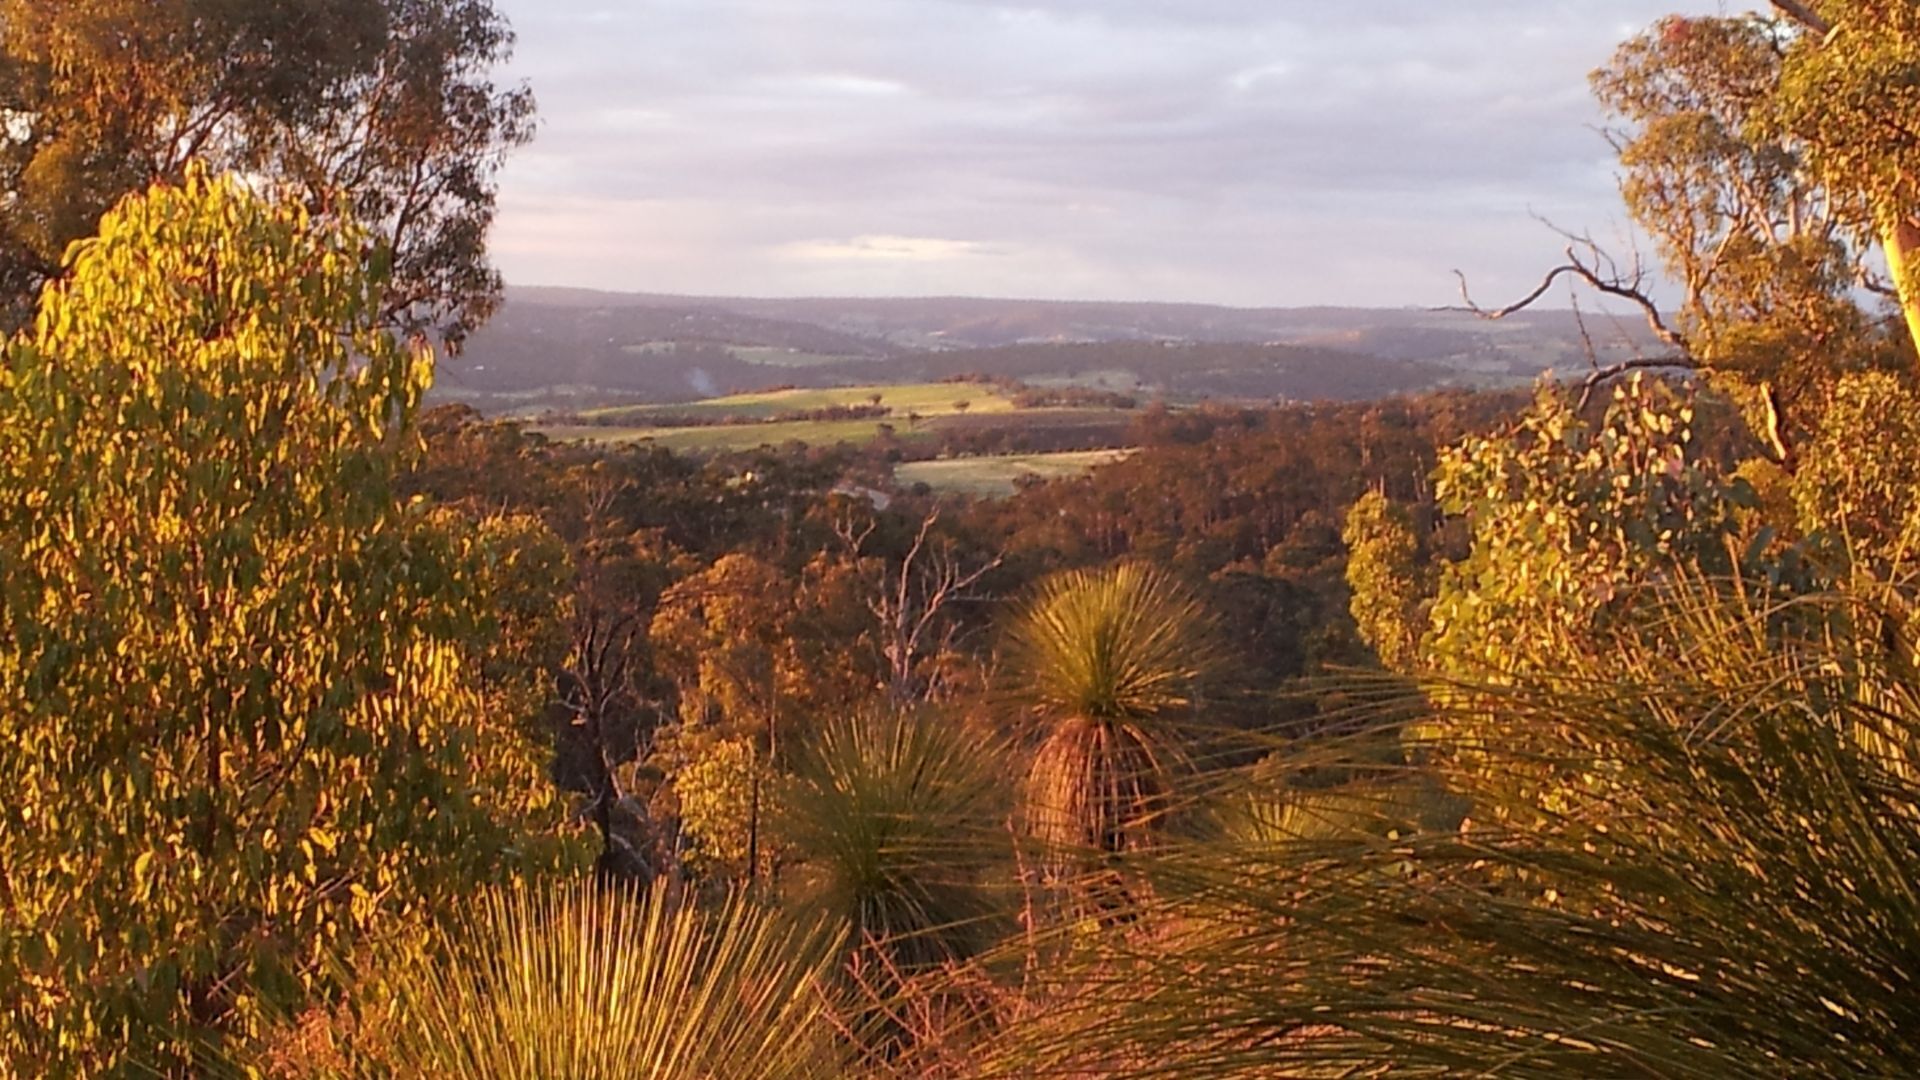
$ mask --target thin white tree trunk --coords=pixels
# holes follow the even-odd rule
[[[1881,239],[1890,275],[1896,291],[1908,331],[1916,349],[1920,351],[1920,228],[1911,217],[1902,217],[1882,229]]]

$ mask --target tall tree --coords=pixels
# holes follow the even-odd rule
[[[1693,361],[1716,372],[1774,385],[1790,401],[1798,399],[1836,365],[1860,359],[1872,328],[1851,294],[1864,269],[1864,243],[1858,223],[1807,165],[1805,142],[1769,122],[1781,89],[1783,57],[1793,34],[1779,23],[1757,17],[1683,18],[1675,16],[1628,40],[1593,78],[1594,91],[1614,119],[1609,134],[1620,156],[1622,196],[1636,223],[1646,230],[1681,291],[1674,331]]]
[[[1773,6],[1801,30],[1786,51],[1774,115],[1781,129],[1804,142],[1812,168],[1838,203],[1847,206],[1862,228],[1879,239],[1910,337],[1920,347],[1920,119],[1920,13],[1906,0],[1786,0]]]
[[[1531,305],[1563,274],[1644,309],[1661,350],[1593,371],[1588,388],[1630,369],[1668,367],[1702,370],[1741,401],[1778,461],[1791,465],[1793,438],[1814,426],[1833,381],[1850,371],[1912,361],[1920,342],[1920,283],[1914,264],[1920,241],[1920,126],[1910,121],[1920,103],[1920,11],[1901,0],[1780,0],[1770,15],[1666,18],[1625,42],[1592,81],[1610,116],[1609,136],[1620,156],[1622,194],[1635,221],[1654,241],[1661,261],[1682,292],[1671,314],[1656,303],[1640,262],[1622,266],[1586,237],[1573,237],[1565,261],[1522,301],[1497,311],[1468,307],[1494,319]],[[1867,291],[1893,300],[1896,317],[1880,321],[1859,302]]]
[[[374,233],[393,265],[380,309],[407,332],[435,330],[455,345],[496,306],[502,283],[486,262],[485,235],[494,211],[495,175],[505,152],[530,138],[533,101],[527,88],[496,88],[489,71],[508,57],[514,38],[489,0],[0,0],[0,313],[23,314],[40,284],[57,274],[67,245],[89,234],[114,202],[154,181],[178,179],[193,160],[285,184],[315,212],[347,210]]]
[[[567,850],[535,840],[557,823],[553,797],[525,731],[506,705],[524,684],[486,646],[500,622],[491,568],[512,561],[517,529],[474,530],[395,496],[395,481],[431,363],[377,326],[383,282],[363,265],[364,235],[190,170],[188,184],[128,199],[102,220],[100,238],[74,247],[64,277],[45,292],[32,331],[9,342],[0,373],[0,769],[10,786],[0,814],[0,1073],[83,1076],[142,1065],[172,1072],[202,1037],[257,1028],[333,978],[327,962],[372,929]]]

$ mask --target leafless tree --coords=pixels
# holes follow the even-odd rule
[[[924,515],[904,556],[899,561],[879,560],[866,604],[876,620],[886,672],[888,699],[896,704],[943,698],[949,690],[944,673],[927,662],[953,652],[962,626],[951,611],[955,604],[978,599],[977,584],[1004,561],[1000,554],[982,561],[965,559],[933,532],[941,514],[937,506]],[[841,516],[834,528],[850,557],[858,563],[869,558],[865,552],[877,524],[870,518],[858,524],[850,514]]]

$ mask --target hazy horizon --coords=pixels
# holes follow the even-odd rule
[[[524,290],[562,291],[667,300],[701,300],[759,302],[974,302],[994,304],[1086,304],[1091,305],[1199,307],[1246,311],[1332,309],[1362,311],[1399,311],[1473,315],[1458,303],[1457,291],[1449,303],[1430,305],[1385,303],[1236,303],[1199,300],[1169,300],[1146,297],[1078,298],[1041,295],[1005,295],[950,293],[904,294],[867,293],[863,294],[753,293],[693,292],[649,289],[625,289],[508,279],[507,291]],[[1565,315],[1602,310],[1598,305],[1601,298],[1591,298],[1578,309],[1546,298],[1527,307],[1525,312],[1537,315]]]
[[[1586,77],[1624,37],[1674,9],[1667,0],[1637,0],[1610,6],[1494,0],[1470,14],[1399,0],[1305,21],[1300,8],[1239,0],[1037,0],[1033,2],[826,0],[670,0],[627,8],[596,0],[500,0],[520,39],[508,78],[529,80],[540,100],[540,136],[508,161],[492,245],[496,262],[513,285],[750,298],[965,298],[1215,304],[1239,307],[1429,307],[1457,302],[1456,267],[1489,303],[1529,289],[1562,245],[1535,215],[1623,247],[1628,236]]]

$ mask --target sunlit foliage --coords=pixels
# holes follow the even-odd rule
[[[544,891],[529,887],[498,889],[461,904],[423,949],[371,974],[361,992],[374,1029],[369,1062],[389,1075],[457,1080],[609,1080],[638,1076],[664,1080],[807,1080],[845,1077],[848,1055],[830,1022],[827,979],[837,954],[837,933],[788,920],[737,895],[709,910],[674,902],[663,887],[642,894],[581,881]]]
[[[469,532],[395,498],[391,488],[431,362],[374,327],[382,281],[366,267],[364,234],[258,199],[237,182],[195,176],[182,188],[157,188],[106,217],[99,238],[73,249],[67,278],[47,291],[33,329],[8,344],[0,388],[0,766],[10,783],[0,835],[0,1052],[22,1073],[164,1063],[206,1035],[250,1031],[330,980],[322,961],[374,925],[427,911],[485,881],[553,860],[554,799],[510,704],[527,700],[497,656],[490,675],[478,664],[494,628],[490,572],[512,538]]]
[[[1417,645],[1424,630],[1426,594],[1430,591],[1420,559],[1419,545],[1409,513],[1377,491],[1370,491],[1357,500],[1346,517],[1341,537],[1348,548],[1346,579],[1353,595],[1349,606],[1361,637],[1374,649],[1381,663],[1391,671],[1409,671],[1415,666]]]
[[[1694,406],[1667,386],[1635,377],[1615,386],[1604,418],[1596,425],[1580,416],[1562,390],[1543,386],[1534,406],[1508,433],[1465,440],[1444,454],[1435,477],[1440,508],[1466,520],[1470,547],[1466,558],[1443,567],[1426,639],[1427,663],[1478,677],[1497,677],[1521,670],[1548,671],[1575,652],[1606,620],[1620,618],[1637,588],[1677,566],[1728,571],[1747,555],[1739,540],[1737,510],[1751,501],[1750,491],[1692,453]]]

